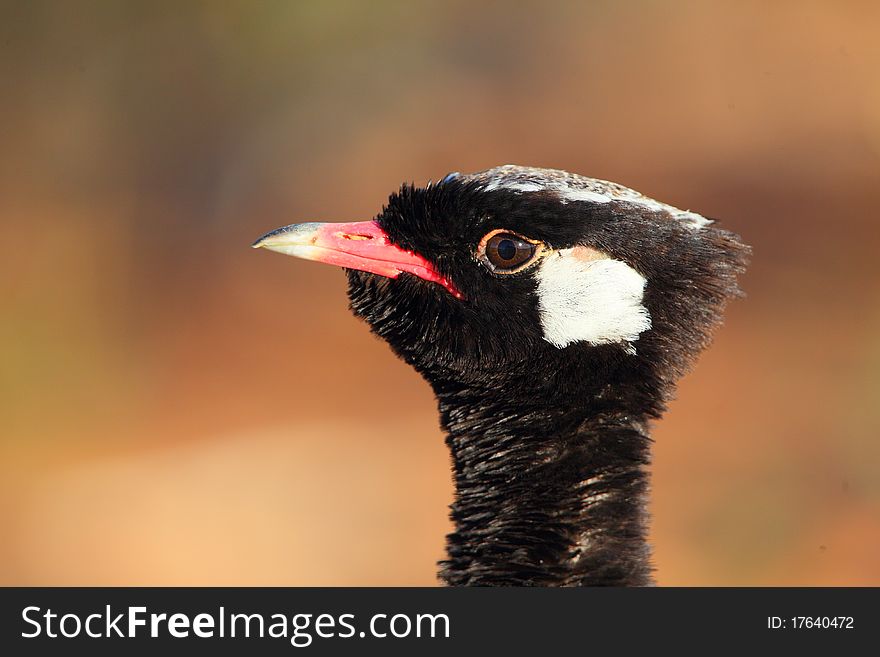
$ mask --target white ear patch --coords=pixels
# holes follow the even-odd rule
[[[545,340],[560,348],[581,341],[596,345],[601,344],[636,341],[642,333],[651,328],[651,316],[642,303],[646,279],[624,262],[613,259],[597,250],[581,246],[552,253],[544,258],[537,273],[538,287],[538,307]],[[627,345],[627,352],[636,353],[633,345]]]

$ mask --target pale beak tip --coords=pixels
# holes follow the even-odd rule
[[[269,233],[264,234],[257,239],[251,244],[251,248],[257,249],[261,248],[265,248],[269,246],[272,238],[278,231],[272,231]]]
[[[270,250],[278,250],[282,247],[298,244],[302,239],[303,234],[310,234],[314,231],[315,227],[321,225],[314,223],[306,223],[302,224],[297,224],[281,227],[264,234],[251,244],[251,248],[264,248]]]

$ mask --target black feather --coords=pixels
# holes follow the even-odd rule
[[[448,537],[448,559],[441,563],[441,577],[451,585],[646,585],[652,582],[646,531],[645,497],[648,485],[649,444],[648,423],[661,415],[678,379],[709,342],[727,301],[740,294],[735,277],[744,270],[749,252],[737,236],[710,223],[697,228],[682,219],[682,212],[653,202],[621,186],[549,170],[506,167],[476,174],[450,176],[423,189],[404,185],[375,219],[396,243],[426,257],[464,293],[465,299],[457,299],[441,287],[407,274],[392,280],[357,271],[348,271],[351,308],[407,362],[417,369],[434,388],[453,463],[456,491],[451,515],[457,529]],[[638,338],[634,355],[622,344],[573,344],[561,349],[543,339],[533,270],[510,276],[493,276],[473,256],[481,237],[494,228],[512,230],[560,249],[586,244],[628,264],[648,280],[643,302],[652,317],[652,327]],[[608,202],[566,201],[558,191],[566,186],[607,195]],[[522,193],[516,184],[540,189]]]

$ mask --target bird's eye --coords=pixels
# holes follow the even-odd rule
[[[541,250],[542,244],[511,232],[503,230],[498,230],[487,234],[481,241],[478,251],[478,257],[492,272],[506,274],[517,272],[524,268],[536,258]]]

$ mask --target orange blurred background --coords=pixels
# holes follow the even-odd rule
[[[749,298],[733,304],[714,345],[680,386],[678,399],[655,431],[652,540],[660,585],[880,585],[880,279],[875,268],[880,240],[880,4],[868,2],[593,3],[353,2],[4,3],[0,17],[0,230],[4,254],[0,264],[0,584],[431,585],[442,554],[452,491],[448,460],[429,387],[347,311],[344,276],[333,268],[253,251],[249,242],[266,230],[298,220],[370,219],[399,184],[510,163],[555,167],[623,183],[659,199],[715,217],[754,245],[753,265],[743,282]]]

